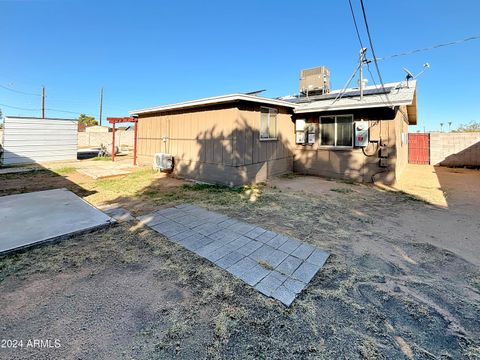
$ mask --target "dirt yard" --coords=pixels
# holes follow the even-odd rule
[[[208,262],[134,222],[125,223],[67,240],[0,258],[0,331],[2,339],[59,339],[60,348],[0,350],[0,358],[25,359],[35,358],[100,359],[235,358],[252,359],[318,358],[373,359],[480,359],[480,290],[479,217],[475,202],[480,200],[478,191],[464,196],[458,183],[479,181],[480,173],[453,169],[438,176],[449,207],[432,205],[410,194],[312,177],[289,176],[277,179],[264,186],[231,189],[186,183],[180,180],[161,177],[148,169],[140,169],[127,176],[106,180],[92,180],[72,169],[58,168],[55,172],[49,170],[0,176],[0,195],[66,186],[96,205],[119,203],[137,215],[147,213],[156,207],[188,202],[296,237],[333,253],[323,269],[289,309],[265,297]]]

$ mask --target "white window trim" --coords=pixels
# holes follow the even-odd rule
[[[268,121],[270,118],[270,111],[274,111],[276,114],[277,115],[276,119],[275,128],[275,137],[271,138],[262,138],[261,135],[261,110],[260,113],[260,125],[259,140],[262,141],[277,141],[278,139],[278,135],[277,137],[278,131],[278,109],[270,107],[262,106],[261,105],[261,109],[268,109]]]
[[[353,126],[354,118],[353,114],[340,114],[342,115],[320,116],[319,119],[319,148],[323,149],[338,150],[346,150],[353,149],[354,141],[354,133]],[[326,145],[322,145],[321,142],[322,121],[320,120],[323,118],[329,118],[334,117],[335,119],[335,141],[336,143],[337,131],[337,117],[340,116],[351,116],[352,120],[352,130],[351,145],[349,146]]]

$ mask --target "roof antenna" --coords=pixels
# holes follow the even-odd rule
[[[407,89],[409,84],[408,85],[409,80],[415,79],[417,78],[430,68],[430,64],[429,63],[424,63],[422,71],[415,75],[406,68],[404,66],[403,70],[407,73],[406,77]]]

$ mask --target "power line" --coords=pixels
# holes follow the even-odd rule
[[[352,0],[348,0],[349,2],[350,9],[356,31],[357,36],[361,47],[363,49],[364,47],[361,38],[359,30],[356,19],[353,8],[351,1]]]
[[[19,90],[13,89],[4,85],[1,85],[0,83],[0,87],[4,89],[8,90],[12,92],[24,95],[33,96],[42,96],[39,94],[32,93],[20,91]]]
[[[14,109],[28,111],[40,111],[40,109],[35,109],[19,107],[9,105],[5,104],[1,104],[0,102],[0,106],[1,106]]]
[[[29,111],[37,111],[41,112],[41,109],[39,108],[27,108],[14,106],[0,103],[0,107],[1,106],[18,110]],[[78,115],[83,114],[94,117],[94,115],[90,114],[83,113],[72,111],[59,109],[51,108],[45,108],[45,110],[58,112],[74,114]]]
[[[429,51],[443,47],[451,46],[474,40],[480,40],[480,35],[474,35],[476,36],[472,36],[458,40],[446,43],[439,44],[424,48],[421,48],[400,53],[387,56],[382,58],[378,58],[374,57],[373,61],[374,60],[380,61],[398,57],[406,56],[422,52]]]
[[[354,10],[353,9],[352,3],[351,0],[348,0],[352,17],[356,31],[357,36],[360,46],[362,49],[364,48],[360,33],[357,22]],[[375,79],[375,78],[372,73],[369,64],[371,62],[366,60],[365,63],[367,67],[367,69],[371,77],[373,83],[377,88],[377,85]]]
[[[370,32],[368,22],[364,5],[363,0],[360,0],[362,11],[366,29],[369,42],[373,57],[373,59],[376,69],[377,73],[381,86],[386,98],[388,103],[391,104],[390,100],[386,92],[384,84],[378,64],[377,59],[374,48],[373,43]]]

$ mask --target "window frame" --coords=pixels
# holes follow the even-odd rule
[[[274,141],[278,140],[278,113],[279,113],[278,109],[270,107],[262,106],[260,108],[260,119],[259,136],[259,140],[262,141]],[[267,129],[269,134],[270,134],[270,130],[269,126],[270,120],[270,116],[271,112],[275,112],[276,116],[275,121],[275,137],[272,137],[264,138],[260,135],[262,135],[261,131],[262,127],[262,109],[266,109],[268,110]]]
[[[354,145],[354,131],[353,127],[354,121],[354,115],[352,114],[341,114],[337,115],[327,115],[319,116],[319,134],[318,138],[319,144],[319,148],[335,150],[335,149],[342,150],[346,150],[353,149]],[[332,118],[332,116],[335,120],[334,125],[335,123],[334,132],[335,136],[334,140],[335,144],[336,144],[337,140],[337,117],[348,117],[346,116],[350,116],[352,120],[352,128],[351,145],[327,145],[322,145],[321,141],[322,139],[322,118]]]

